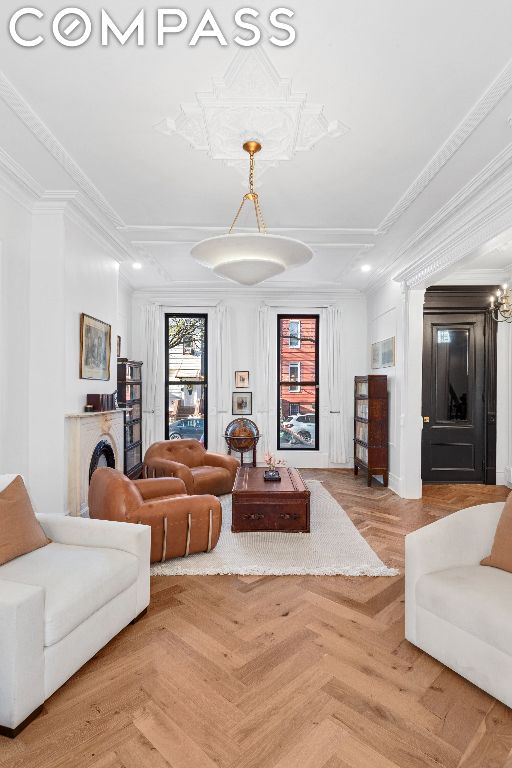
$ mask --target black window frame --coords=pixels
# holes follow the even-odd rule
[[[320,314],[287,313],[277,315],[277,450],[288,451],[320,451],[320,443],[319,407],[320,401],[320,381],[319,377],[320,369],[319,353],[320,347]],[[309,320],[316,320],[315,353],[315,381],[302,380],[298,382],[281,379],[281,321],[286,320]],[[281,387],[300,386],[300,392],[304,387],[315,388],[315,446],[299,445],[293,448],[286,444],[282,447],[280,438],[281,426]],[[291,347],[291,349],[302,349],[302,343],[299,347]],[[302,334],[302,321],[301,323],[301,336]]]
[[[164,329],[165,349],[165,438],[168,441],[170,432],[169,417],[169,386],[177,382],[169,380],[170,351],[169,344],[169,318],[199,318],[205,321],[204,330],[204,376],[202,381],[192,380],[180,380],[180,383],[185,384],[202,385],[204,393],[204,419],[203,443],[206,450],[208,446],[208,370],[209,366],[208,351],[208,313],[178,312],[166,312],[165,317]]]

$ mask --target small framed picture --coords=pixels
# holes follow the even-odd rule
[[[121,336],[117,335],[117,357],[120,358],[121,356],[121,342],[122,344]]]
[[[237,392],[233,392],[232,397],[232,415],[245,416],[252,415],[252,392],[247,392],[241,393]]]
[[[87,379],[108,381],[110,377],[111,333],[111,325],[83,313],[80,319],[80,379]]]
[[[235,388],[247,388],[249,385],[249,371],[235,371]]]
[[[390,337],[390,338],[377,342],[371,345],[371,365],[372,369],[377,369],[391,367],[395,367],[395,337]]]

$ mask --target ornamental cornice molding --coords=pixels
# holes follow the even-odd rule
[[[101,216],[96,213],[94,208],[82,194],[75,190],[57,190],[47,191],[15,160],[4,150],[0,147],[0,185],[7,193],[30,213],[35,215],[60,214],[64,215],[71,219],[99,243],[103,246],[108,248],[112,257],[119,263],[134,258],[133,249],[120,237],[109,221],[102,220]]]
[[[394,206],[378,226],[377,230],[378,234],[384,234],[390,229],[421,194],[447,163],[462,146],[509,90],[512,86],[512,61],[511,59],[486,90],[479,100],[470,110]]]
[[[31,209],[34,215],[41,215],[59,213],[78,226],[99,244],[107,249],[112,258],[120,264],[128,260],[134,261],[133,249],[122,240],[108,222],[103,222],[79,192],[64,190],[44,191]]]
[[[499,182],[500,175],[512,165],[512,142],[499,153],[477,174],[465,185],[459,190],[421,227],[401,247],[393,260],[398,263],[406,254],[410,254],[414,248],[438,230],[456,214],[464,209],[470,201],[489,186],[494,181]]]
[[[34,202],[43,194],[44,190],[34,177],[30,174],[10,155],[0,146],[0,168],[3,178],[3,187],[5,191],[17,200],[24,207],[30,210]]]
[[[500,180],[500,184],[496,184],[473,205],[468,205],[465,211],[457,216],[451,227],[424,246],[412,264],[395,274],[393,279],[406,282],[409,288],[414,288],[431,283],[435,277],[454,267],[479,247],[484,245],[499,234],[512,227],[512,168]]]
[[[488,239],[497,235],[485,226],[486,216],[493,218],[493,211],[499,211],[503,204],[507,210],[506,200],[512,183],[512,142],[500,152],[425,223],[391,258],[388,266],[377,274],[371,281],[368,287],[368,292],[378,289],[386,280],[413,280],[416,273],[425,270],[429,260],[436,261],[437,266],[433,266],[431,271],[425,272],[420,282],[427,277],[432,278],[437,272],[455,264],[468,253],[465,253],[447,263],[445,268],[437,259],[446,242],[449,249],[456,232],[469,233],[479,226],[484,228]],[[407,266],[400,268],[400,264],[407,260]],[[511,220],[507,226],[512,226]]]
[[[226,227],[178,225],[171,226],[163,225],[128,225],[117,229],[135,244],[146,245],[162,244],[166,245],[183,244],[194,244],[206,238],[226,233]],[[273,227],[268,230],[277,235],[296,238],[314,247],[334,248],[373,247],[375,243],[375,231],[370,229],[356,228],[327,228],[305,227]],[[240,228],[240,232],[253,232],[254,228]]]
[[[20,119],[73,180],[84,195],[116,226],[122,226],[123,222],[121,218],[108,202],[99,190],[88,177],[33,109],[7,78],[4,73],[0,72],[0,96],[16,116]]]
[[[264,150],[257,163],[256,174],[259,179],[267,169],[292,159],[297,152],[309,151],[320,141],[327,137],[337,138],[347,133],[350,129],[338,120],[329,121],[324,114],[322,105],[310,103],[307,93],[294,91],[291,79],[281,77],[262,47],[239,50],[223,78],[213,80],[212,91],[195,93],[195,101],[181,104],[179,113],[174,119],[166,117],[155,126],[156,130],[167,135],[180,134],[194,149],[208,153],[212,159],[223,161],[241,174],[245,182],[247,174],[247,158],[242,149],[243,141],[254,138],[261,142]]]
[[[272,302],[272,306],[317,306],[319,301],[329,304],[339,301],[355,301],[360,302],[364,295],[361,291],[354,289],[344,289],[336,288],[331,285],[312,285],[306,288],[302,284],[291,282],[269,285],[258,289],[244,288],[233,283],[212,287],[211,283],[174,282],[172,288],[166,289],[156,287],[134,290],[133,300],[137,302],[150,302],[165,305],[172,303],[182,306],[202,306],[205,301],[209,305],[218,303],[223,300],[243,298]]]

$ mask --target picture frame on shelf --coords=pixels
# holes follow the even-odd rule
[[[111,336],[111,325],[86,314],[82,313],[80,317],[80,379],[106,381],[110,380]]]
[[[232,392],[232,414],[236,416],[247,416],[252,415],[252,392]]]
[[[249,371],[235,371],[235,388],[247,388],[249,385]]]

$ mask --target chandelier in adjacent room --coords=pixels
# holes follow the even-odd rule
[[[489,310],[493,319],[497,322],[512,322],[512,297],[508,285],[504,284],[502,288],[497,290],[496,297],[491,295]]]
[[[254,180],[255,154],[261,150],[261,144],[254,140],[246,142],[242,147],[250,155],[249,190],[244,196],[230,228],[229,233],[205,239],[194,246],[190,254],[201,264],[210,268],[217,274],[244,285],[253,285],[281,273],[287,269],[307,263],[313,256],[312,250],[301,241],[291,238],[267,233],[258,197],[254,189]],[[244,233],[233,233],[234,229],[246,202],[253,205],[258,232]]]

